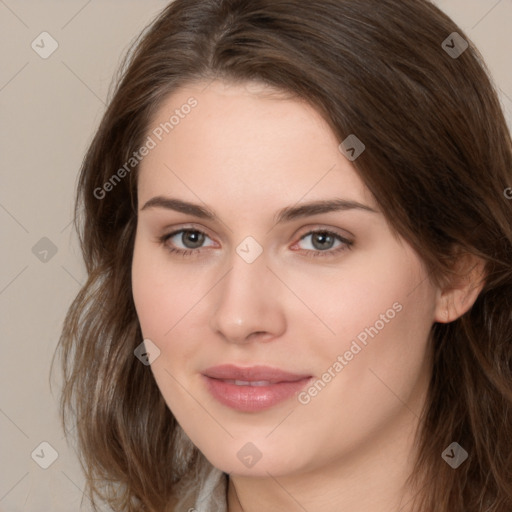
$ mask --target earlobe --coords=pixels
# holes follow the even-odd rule
[[[449,284],[439,290],[437,300],[435,312],[435,321],[441,323],[450,323],[465,314],[473,305],[481,291],[485,283],[485,261],[473,255],[467,255],[459,259],[457,266],[459,270]]]

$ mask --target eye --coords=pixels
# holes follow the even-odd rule
[[[169,234],[163,235],[160,239],[160,243],[166,247],[169,252],[185,256],[190,255],[193,253],[198,253],[206,238],[210,238],[203,232],[196,229],[180,229]],[[185,248],[178,247],[180,242]],[[172,245],[167,242],[172,242]]]
[[[332,256],[333,254],[337,254],[345,250],[350,249],[353,244],[353,242],[338,234],[332,231],[323,229],[319,230],[311,231],[302,237],[299,241],[303,241],[309,238],[311,239],[309,243],[304,245],[310,245],[306,249],[302,249],[307,253],[308,256]],[[334,244],[338,241],[338,245]]]
[[[311,257],[321,256],[323,257],[336,255],[341,252],[351,248],[353,242],[335,232],[323,229],[311,231],[301,237],[299,243],[310,238],[309,247],[300,249],[306,256]],[[159,238],[159,242],[171,253],[183,256],[194,256],[199,255],[206,239],[210,237],[200,230],[182,228],[182,229],[166,234]],[[215,244],[210,244],[210,246],[215,246]]]

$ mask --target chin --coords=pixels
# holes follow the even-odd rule
[[[276,446],[263,436],[250,441],[250,436],[245,435],[243,440],[231,439],[226,444],[211,446],[204,446],[198,447],[212,465],[226,473],[254,477],[283,476],[301,472],[306,470],[307,463],[304,459],[304,454],[298,453],[296,449],[297,443],[293,442],[289,449],[279,439]]]

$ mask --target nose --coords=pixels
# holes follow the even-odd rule
[[[248,263],[234,252],[231,262],[231,269],[215,288],[215,293],[212,298],[215,305],[210,320],[210,328],[227,342],[239,344],[249,343],[258,340],[262,342],[267,342],[280,336],[286,329],[282,284],[269,269],[263,254],[251,263]]]

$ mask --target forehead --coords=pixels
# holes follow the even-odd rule
[[[277,210],[284,202],[294,203],[307,195],[308,201],[337,195],[375,205],[370,193],[351,164],[338,149],[339,143],[329,126],[317,111],[304,101],[257,83],[237,84],[215,81],[211,83],[196,83],[178,89],[166,99],[156,113],[147,131],[147,136],[152,139],[154,146],[141,162],[139,170],[139,195],[141,202],[153,195],[180,194],[189,199],[200,199],[208,204],[223,205],[228,201],[239,207],[257,209],[274,203]]]

